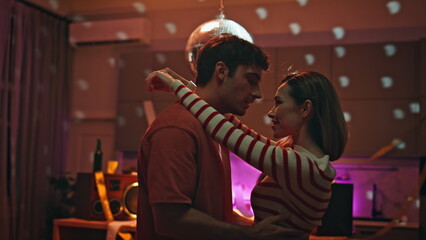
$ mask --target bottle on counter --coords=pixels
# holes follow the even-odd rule
[[[102,160],[103,156],[101,146],[101,140],[99,139],[97,139],[97,143],[96,150],[94,154],[93,168],[93,172],[102,171]]]

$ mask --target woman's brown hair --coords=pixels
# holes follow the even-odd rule
[[[343,114],[338,96],[331,82],[323,75],[317,72],[307,72],[293,73],[288,75],[282,80],[281,84],[286,82],[289,87],[289,94],[295,101],[299,105],[303,103],[307,100],[311,100],[313,104],[313,112],[310,120],[308,124],[308,129],[309,133],[318,146],[324,151],[324,153],[330,156],[330,161],[337,160],[342,154],[346,145],[348,136],[347,131],[347,126]]]

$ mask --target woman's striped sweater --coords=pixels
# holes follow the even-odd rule
[[[174,81],[170,86],[185,107],[194,114],[201,123],[206,131],[217,141],[228,147],[232,151],[251,165],[269,175],[255,187],[252,193],[252,205],[257,222],[269,216],[286,212],[290,212],[290,217],[280,224],[309,232],[316,226],[321,225],[321,219],[327,208],[331,195],[331,184],[335,176],[335,170],[330,164],[328,155],[318,158],[305,149],[297,145],[293,147],[285,147],[281,144],[264,137],[241,124],[233,115],[229,120],[210,106],[196,94],[188,89],[179,81]]]

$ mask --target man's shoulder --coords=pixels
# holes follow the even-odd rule
[[[151,128],[175,127],[179,128],[188,129],[195,129],[199,128],[202,131],[201,124],[195,117],[192,113],[188,111],[185,107],[178,103],[176,103],[167,107],[162,111],[158,114],[156,118],[150,127]]]
[[[182,105],[178,103],[176,103],[167,107],[157,115],[156,121],[166,122],[171,121],[181,122],[182,121],[198,121],[193,114],[189,111]]]

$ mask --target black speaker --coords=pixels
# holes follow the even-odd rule
[[[322,219],[322,225],[318,227],[317,231],[317,235],[322,236],[348,236],[352,235],[353,221],[352,208],[353,210],[353,184],[345,184],[333,183],[331,186],[332,196],[328,207]]]
[[[105,174],[105,184],[110,207],[115,220],[127,220],[136,219],[137,207],[138,184],[136,175],[126,174],[121,175],[119,174]],[[93,173],[78,173],[76,184],[76,207],[74,217],[90,220],[105,220],[102,205],[99,198]]]

